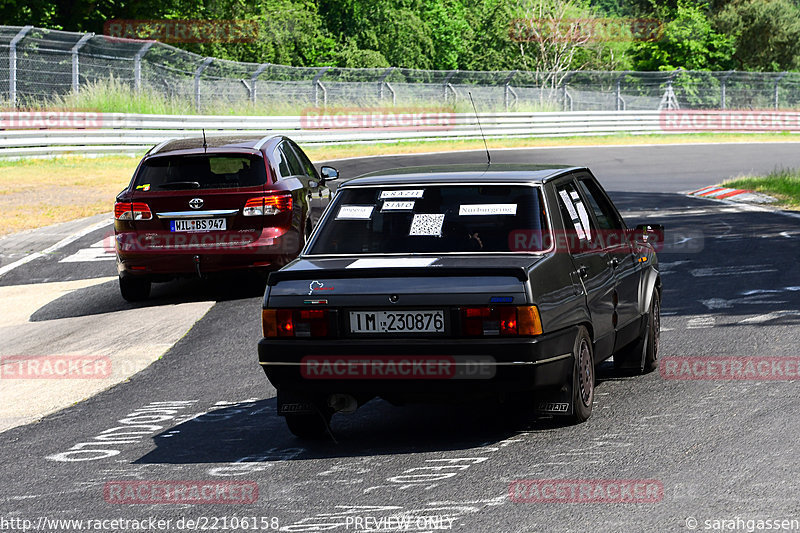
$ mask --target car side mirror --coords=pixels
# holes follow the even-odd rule
[[[323,166],[320,168],[320,172],[323,184],[328,181],[335,180],[339,178],[339,174],[338,170],[333,167],[327,166]]]
[[[655,245],[664,242],[664,235],[665,229],[663,225],[659,224],[640,224],[635,227],[635,241],[641,243],[649,243]]]

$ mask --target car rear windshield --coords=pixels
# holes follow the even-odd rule
[[[544,213],[538,186],[465,185],[437,186],[366,188],[345,188],[337,196],[307,253],[311,255],[383,253],[420,253],[542,251],[541,240],[541,235],[547,232],[546,217]],[[522,249],[517,245],[521,235],[527,245]]]
[[[257,156],[233,154],[207,155],[166,156],[148,159],[139,172],[135,184],[137,190],[174,190],[231,188],[248,187],[264,185],[268,179],[263,158]]]

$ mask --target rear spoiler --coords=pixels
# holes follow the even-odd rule
[[[429,266],[426,267],[371,268],[296,270],[290,270],[270,272],[267,283],[271,287],[282,281],[297,280],[330,279],[341,279],[389,277],[436,277],[459,276],[480,276],[485,275],[514,277],[524,282],[529,280],[528,268],[522,267],[445,267]]]

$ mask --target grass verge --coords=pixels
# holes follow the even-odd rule
[[[111,211],[114,198],[127,184],[139,161],[139,157],[97,157],[66,156],[50,159],[34,159],[11,161],[0,161],[0,236]],[[777,133],[756,135],[738,134],[635,135],[584,136],[551,138],[492,139],[487,142],[490,149],[508,148],[692,143],[761,142],[798,141],[800,137]],[[319,161],[352,157],[459,150],[483,150],[482,140],[461,140],[456,141],[407,142],[329,146],[304,145],[312,160]],[[800,186],[795,183],[794,196],[786,195],[795,199],[793,203],[787,201],[786,206],[799,206],[798,193]],[[780,197],[785,193],[764,189],[766,193]],[[760,190],[756,185],[734,185],[738,187]],[[502,157],[497,155],[496,160],[502,161]]]
[[[793,209],[800,209],[800,169],[778,169],[765,176],[745,176],[724,182],[724,186],[735,188],[752,190],[772,196],[779,200],[773,205]]]

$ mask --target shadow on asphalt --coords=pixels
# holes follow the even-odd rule
[[[222,275],[207,279],[180,279],[167,282],[153,284],[150,298],[141,302],[127,302],[122,297],[116,280],[70,292],[42,307],[31,316],[30,321],[34,322],[102,314],[135,309],[204,301],[226,301],[259,297],[263,296],[266,284],[265,277],[252,273]]]
[[[276,398],[235,405],[214,411],[173,427],[153,438],[156,449],[137,460],[133,464],[176,464],[258,462],[368,456],[467,450],[493,445],[524,431],[544,432],[555,431],[582,431],[579,424],[574,426],[551,417],[535,417],[512,411],[495,403],[445,405],[431,404],[396,407],[380,399],[374,399],[350,415],[338,414],[333,417],[331,427],[336,443],[329,436],[319,440],[301,440],[290,433],[281,417],[276,414]]]

